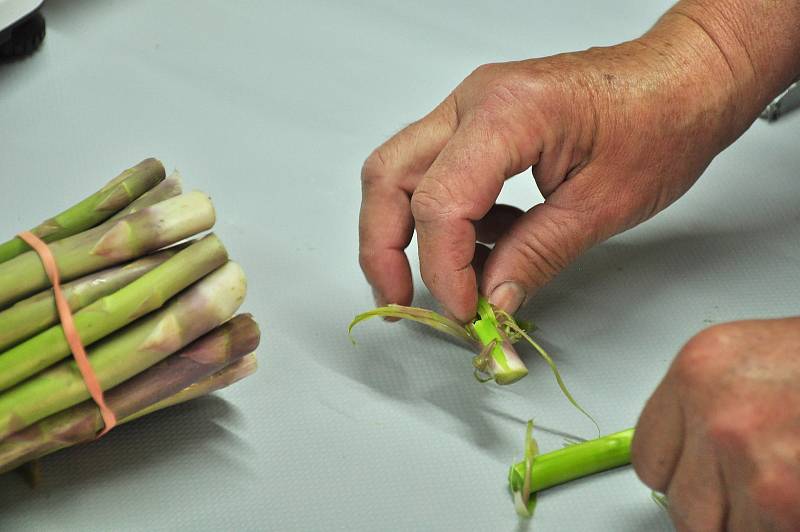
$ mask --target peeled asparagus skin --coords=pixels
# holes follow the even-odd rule
[[[143,194],[109,219],[109,221],[114,221],[166,200],[182,194],[182,180],[180,174],[175,171],[157,185]]]
[[[246,281],[243,271],[236,263],[229,262],[176,297],[164,308],[136,322],[90,350],[89,359],[102,389],[107,390],[140,373],[226,321],[232,316],[245,297]],[[48,416],[66,409],[90,397],[75,361],[65,361],[35,376],[0,394],[0,440]]]
[[[88,346],[150,312],[159,308],[179,292],[227,262],[227,252],[217,237],[212,234],[203,238],[181,251],[135,281],[115,292],[96,301],[74,314],[75,325],[84,345]],[[0,354],[0,391],[5,390],[70,355],[70,347],[64,335],[62,326],[58,324]]]
[[[50,248],[56,260],[63,282],[69,281],[81,276],[146,254],[211,228],[215,221],[215,214],[209,198],[201,192],[193,192],[169,199],[120,219],[105,223],[95,228],[50,244]],[[0,307],[10,304],[45,288],[50,284],[38,255],[33,250],[0,264]]]
[[[174,255],[177,250],[171,249],[141,258],[130,263],[93,273],[69,283],[62,285],[62,289],[72,311],[75,312],[101,298],[117,291],[153,269]],[[54,300],[53,291],[49,289],[21,301],[0,313],[0,354],[1,352],[57,323],[59,319]]]
[[[202,380],[192,384],[179,392],[132,415],[122,420],[121,423],[126,423],[151,413],[195,399],[226,387],[254,373],[258,367],[256,353],[250,353],[220,370],[216,373]]]
[[[107,219],[152,188],[165,177],[164,168],[160,161],[150,158],[123,172],[98,191],[82,201],[32,229],[31,232],[46,242],[53,242],[84,231]],[[17,237],[16,237],[0,245],[0,264],[31,250],[29,246]]]
[[[217,386],[226,381],[228,373],[221,377],[215,377],[216,373],[238,361],[257,347],[259,340],[259,329],[250,315],[239,315],[176,353],[109,391],[105,396],[108,405],[123,423],[150,412],[152,408],[175,395],[186,397],[186,389],[198,390],[196,383],[211,383]],[[42,420],[0,442],[0,473],[14,468],[23,463],[66,447],[94,439],[102,426],[102,419],[98,409],[92,401],[86,401]],[[203,389],[209,388],[209,384],[205,384]]]

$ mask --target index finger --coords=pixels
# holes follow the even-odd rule
[[[366,161],[362,170],[362,202],[359,220],[359,262],[367,280],[372,287],[377,304],[381,306],[390,303],[410,305],[413,295],[411,270],[404,250],[410,242],[414,228],[410,207],[411,194],[424,173],[435,159],[454,131],[456,119],[453,98],[449,97],[423,119],[408,126],[374,151]]]
[[[534,155],[517,153],[504,136],[505,126],[481,114],[473,114],[465,119],[424,176],[413,195],[411,205],[417,232],[421,274],[432,295],[457,319],[467,321],[474,316],[478,297],[476,275],[471,263],[475,252],[476,234],[474,223],[484,217],[494,204],[506,179],[535,163]],[[538,157],[539,150],[535,141],[529,141],[529,151]]]

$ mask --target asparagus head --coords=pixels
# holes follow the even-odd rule
[[[53,242],[84,231],[107,219],[153,187],[165,177],[164,168],[160,161],[150,158],[123,172],[98,191],[74,206],[47,220],[30,231],[45,242]],[[16,237],[0,245],[0,264],[30,250],[30,246]]]

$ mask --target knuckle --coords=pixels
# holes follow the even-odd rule
[[[414,192],[411,199],[411,208],[412,214],[415,220],[424,222],[439,219],[447,216],[453,213],[457,206],[453,194],[447,186],[439,180],[432,177],[427,177]]]
[[[767,520],[779,525],[796,524],[800,518],[800,510],[797,506],[797,501],[800,497],[800,480],[788,469],[784,467],[773,467],[758,474],[749,487],[750,495],[753,503]]]
[[[363,163],[361,171],[361,180],[363,185],[370,186],[383,182],[390,178],[393,173],[393,168],[383,146],[381,146],[372,152]]]
[[[732,407],[719,410],[725,413],[717,414],[708,422],[707,433],[710,441],[714,447],[732,449],[742,451],[746,450],[750,439],[761,422],[752,409],[738,407]]]
[[[566,261],[556,247],[546,244],[547,240],[536,234],[531,234],[523,238],[516,238],[517,242],[514,248],[521,257],[521,263],[528,265],[527,277],[526,281],[530,284],[537,285],[544,281],[548,281],[555,277],[566,265]]]
[[[703,384],[716,378],[721,368],[722,357],[731,346],[732,334],[729,324],[722,324],[705,329],[691,339],[682,349],[675,361],[675,371],[678,381],[689,386]]]
[[[509,235],[513,247],[521,257],[523,263],[529,266],[527,274],[529,278],[525,280],[533,284],[551,280],[570,263],[573,256],[577,253],[579,245],[574,242],[575,238],[567,228],[574,226],[571,222],[552,220],[548,218],[543,218],[536,231],[514,232]]]
[[[496,73],[499,67],[500,67],[500,63],[487,63],[478,66],[472,71],[467,79],[482,80],[493,77]]]

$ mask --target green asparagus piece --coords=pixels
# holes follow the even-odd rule
[[[166,200],[182,194],[182,180],[180,174],[175,171],[157,185],[132,202],[125,208],[120,211],[110,218],[109,221],[114,221]]]
[[[111,268],[90,274],[75,281],[62,285],[62,289],[72,312],[76,312],[97,300],[110,294],[129,284],[165,261],[176,253],[177,249],[168,249],[156,254],[147,256],[125,265]],[[53,291],[49,289],[17,303],[13,306],[0,313],[0,353],[9,348],[57,323],[59,319],[54,300]]]
[[[243,379],[252,374],[257,370],[258,365],[255,353],[251,353],[234,362],[212,375],[187,387],[179,392],[124,419],[120,423],[127,423],[156,411],[180,404],[217,391]]]
[[[165,171],[160,161],[151,158],[143,161],[137,165],[123,172],[94,194],[52,218],[33,228],[31,232],[46,242],[53,242],[84,231],[107,219],[164,179]],[[29,246],[17,237],[16,237],[0,245],[0,264],[31,250]]]
[[[237,264],[229,262],[176,297],[164,308],[140,320],[92,348],[89,353],[89,359],[102,389],[107,390],[140,373],[229,319],[244,299],[246,288],[244,273]],[[71,407],[90,397],[75,361],[65,361],[0,394],[0,440],[46,417]]]
[[[517,353],[511,341],[499,321],[492,306],[485,297],[480,297],[478,305],[478,316],[470,325],[473,335],[478,338],[482,347],[482,351],[473,361],[478,373],[486,374],[487,378],[501,384],[511,384],[528,375],[528,369]]]
[[[226,250],[218,238],[212,234],[205,237],[168,259],[162,264],[121,289],[92,303],[74,314],[75,325],[84,345],[88,346],[148,313],[159,308],[177,293],[224,264],[228,259]],[[62,326],[58,324],[0,354],[0,391],[5,390],[70,355],[71,351],[63,332]]]
[[[95,228],[50,244],[50,248],[57,262],[63,282],[69,281],[86,274],[138,257],[206,230],[213,226],[215,219],[214,210],[208,197],[201,192],[191,192],[162,202],[118,220],[105,223]],[[48,287],[50,283],[39,258],[35,252],[31,251],[0,264],[0,308]]]
[[[236,317],[164,360],[107,392],[105,396],[106,403],[123,423],[150,412],[159,405],[164,406],[164,402],[174,398],[186,396],[186,389],[192,389],[210,376],[234,363],[257,347],[259,340],[258,326],[249,315],[241,315]],[[72,445],[93,440],[104,424],[97,406],[91,401],[85,401],[79,404],[48,417],[10,436],[0,443],[0,472],[10,470],[21,464]],[[221,379],[217,377],[211,380],[218,383]]]
[[[629,429],[596,439],[574,444],[552,452],[536,456],[527,456],[531,454],[526,449],[526,460],[512,466],[509,472],[509,482],[511,490],[524,506],[529,502],[525,497],[540,491],[566,482],[625,465],[630,463],[630,447],[635,429]]]

